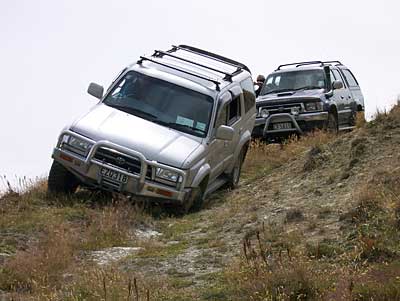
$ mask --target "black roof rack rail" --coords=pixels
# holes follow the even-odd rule
[[[236,71],[234,73],[230,73],[202,64],[192,61],[188,59],[177,56],[172,54],[172,53],[159,50],[155,50],[154,54],[152,55],[155,57],[169,56],[175,59],[183,61],[197,66],[211,70],[221,74],[225,75],[224,80],[232,81],[232,77],[234,76]]]
[[[173,52],[178,50],[182,50],[200,55],[204,57],[210,58],[218,61],[235,67],[239,69],[235,72],[235,73],[240,71],[240,69],[243,69],[251,73],[250,69],[245,65],[239,62],[233,60],[214,53],[209,52],[192,46],[185,45],[173,46],[175,45],[171,46],[174,47],[168,52]]]
[[[296,67],[298,67],[302,65],[319,64],[323,64],[323,62],[321,61],[309,61],[307,62],[301,62],[285,64],[279,65],[277,69],[275,70],[277,71],[281,69],[282,67],[293,66],[291,65],[296,65]]]
[[[295,65],[295,67],[298,67],[308,65],[319,64],[322,66],[325,64],[336,63],[337,65],[341,65],[343,64],[339,61],[309,61],[307,62],[301,62],[286,64],[279,65],[277,69],[275,71],[281,70],[282,67],[285,67]]]
[[[209,78],[205,76],[199,75],[195,73],[178,68],[179,67],[169,65],[152,59],[147,57],[141,56],[140,55],[140,60],[137,61],[138,64],[140,64],[144,61],[149,61],[153,63],[158,64],[165,67],[181,72],[186,74],[200,78],[211,82],[215,84],[216,86],[217,91],[220,91],[220,86],[219,88],[220,82],[214,79]]]

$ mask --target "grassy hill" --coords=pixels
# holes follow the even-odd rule
[[[71,198],[51,198],[46,195],[46,181],[33,184],[25,193],[8,192],[0,198],[0,297],[16,300],[400,300],[400,107],[396,106],[388,113],[381,113],[370,123],[360,123],[356,130],[336,136],[318,133],[280,145],[265,145],[254,143],[245,162],[240,189],[232,191],[223,190],[214,194],[201,212],[180,217],[170,215],[157,206],[148,207],[117,196],[108,199],[99,194],[81,190]]]

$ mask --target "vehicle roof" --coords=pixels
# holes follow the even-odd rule
[[[196,90],[202,93],[212,95],[228,86],[233,82],[243,80],[251,75],[246,66],[243,65],[246,69],[218,60],[198,54],[179,49],[172,51],[173,57],[166,53],[160,56],[156,55],[149,57],[144,57],[136,63],[129,66],[127,70],[134,70],[155,77],[184,86],[190,89]],[[225,74],[233,74],[230,78]]]
[[[322,70],[325,66],[329,66],[332,68],[348,69],[347,67],[338,61],[332,61],[324,62],[320,61],[316,61],[314,62],[310,62],[296,63],[280,65],[277,69],[272,72],[273,74],[277,73],[292,72],[306,70]]]

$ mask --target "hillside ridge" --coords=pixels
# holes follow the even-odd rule
[[[335,136],[320,132],[279,145],[270,145],[254,142],[245,161],[240,188],[236,190],[221,190],[213,194],[200,212],[183,216],[170,215],[157,206],[147,207],[115,195],[111,201],[98,193],[80,191],[73,197],[48,198],[45,181],[36,184],[22,194],[10,191],[0,198],[0,295],[17,300],[117,300],[129,298],[160,300],[371,300],[378,297],[385,300],[400,299],[399,279],[400,275],[400,239],[398,230],[400,226],[400,151],[400,108],[396,106],[389,112],[379,113],[373,121],[366,123],[359,122],[357,130]]]

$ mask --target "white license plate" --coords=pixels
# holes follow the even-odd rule
[[[128,180],[128,176],[119,172],[106,168],[102,167],[100,171],[102,177],[108,178],[117,182],[126,184]]]
[[[276,130],[291,129],[292,127],[292,126],[291,122],[285,122],[283,123],[274,123],[273,125],[273,129]]]

